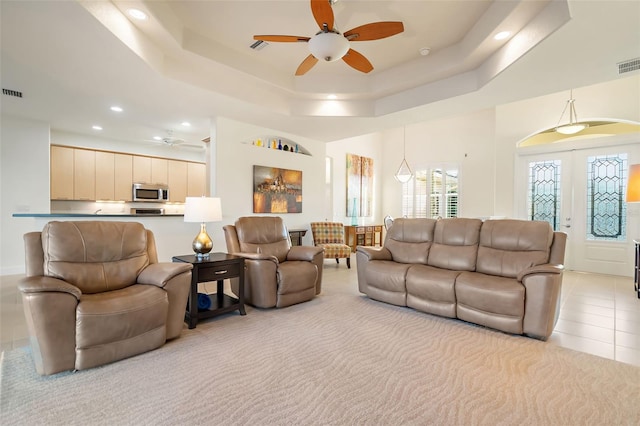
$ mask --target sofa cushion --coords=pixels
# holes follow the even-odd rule
[[[426,264],[430,248],[433,240],[433,236],[436,220],[424,218],[415,218],[411,219],[401,218],[397,218],[387,233],[384,245],[390,252],[394,261],[402,263],[411,263]]]
[[[149,263],[149,257],[147,251],[147,233],[142,224],[133,222],[69,221],[53,221],[46,224],[41,235],[44,258],[44,275],[59,278],[76,286],[85,294],[89,294],[124,288],[135,283],[139,274]]]
[[[468,321],[517,334],[522,334],[522,322],[524,317],[525,297],[525,287],[515,279],[488,275],[475,272],[462,272],[456,279],[455,291],[457,303],[457,317],[463,320]]]
[[[493,275],[514,278],[523,270],[530,267],[548,263],[550,249],[553,239],[553,230],[548,222],[540,221],[506,220],[489,220],[484,222],[481,228],[476,271]]]
[[[435,225],[433,242],[429,251],[428,264],[439,268],[443,268],[456,271],[474,271],[476,266],[476,262],[480,231],[482,225],[482,221],[478,219],[457,218],[439,219]]]
[[[443,316],[456,318],[456,300],[454,283],[457,277],[461,272],[442,269],[424,265],[414,265],[409,268],[406,278],[407,300],[407,306],[421,311]]]
[[[406,306],[406,288],[405,283],[407,270],[413,265],[409,264],[383,260],[370,261],[368,267],[365,273],[368,285],[368,296],[374,299],[401,306]]]

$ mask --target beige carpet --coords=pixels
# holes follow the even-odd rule
[[[376,302],[355,294],[352,284],[326,286],[323,295],[307,303],[280,310],[248,309],[248,316],[230,315],[205,322],[158,350],[100,368],[42,378],[36,374],[27,348],[4,353],[0,375],[1,424],[118,425],[122,424],[151,425],[234,425],[340,425],[357,424],[380,425],[475,425],[595,425],[640,424],[640,368],[568,350],[527,338],[512,336],[453,320],[440,318]]]

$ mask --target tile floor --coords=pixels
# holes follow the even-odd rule
[[[548,343],[635,365],[640,367],[640,301],[633,290],[633,282],[632,278],[566,271],[564,275],[560,316],[554,332],[549,339]],[[0,350],[7,350],[28,345],[28,334],[22,308],[21,298],[16,286],[19,275],[0,276]],[[329,261],[324,262],[324,281],[346,283],[357,293],[357,282],[355,256],[352,257],[352,269],[347,269],[343,261],[339,266]]]

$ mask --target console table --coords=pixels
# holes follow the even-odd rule
[[[209,258],[199,258],[194,255],[174,256],[171,261],[176,262],[192,263],[193,267],[190,292],[186,309],[185,318],[189,329],[195,328],[199,320],[238,310],[241,315],[246,315],[244,304],[244,258],[224,253],[210,253]],[[206,310],[198,310],[198,283],[216,281],[217,285],[216,293],[210,293],[211,307]],[[240,281],[238,299],[224,293],[224,279],[239,278]]]
[[[355,252],[358,245],[365,246],[381,246],[382,242],[382,225],[354,226],[350,226],[344,225],[345,235],[345,243],[350,246],[353,252]]]
[[[291,240],[292,246],[301,246],[302,244],[302,237],[304,237],[307,231],[306,229],[290,229],[288,231]]]

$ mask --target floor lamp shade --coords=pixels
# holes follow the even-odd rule
[[[626,200],[628,202],[640,202],[640,164],[630,165],[629,172],[627,191]]]
[[[220,198],[206,197],[187,197],[184,212],[184,222],[192,222],[201,223],[201,228],[199,233],[193,241],[192,248],[198,257],[206,257],[213,247],[212,241],[206,231],[206,222],[217,222],[222,220],[221,206],[221,202]]]

